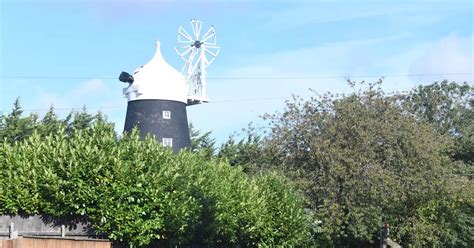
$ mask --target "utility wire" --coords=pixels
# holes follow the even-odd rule
[[[287,96],[271,97],[253,98],[249,98],[235,99],[225,100],[211,101],[205,104],[215,104],[236,103],[247,102],[264,101],[283,100],[287,99],[291,99],[293,95],[305,98],[315,96],[313,95],[299,95],[294,94]],[[84,107],[88,110],[114,109],[122,108],[125,109],[126,105],[101,106],[87,107],[88,106],[76,107],[61,107],[57,108],[53,106],[55,111],[75,111],[82,110]],[[390,91],[384,93],[387,95],[391,95],[404,92],[413,88],[393,88],[391,89],[386,89]],[[23,111],[28,112],[46,111],[50,108],[34,108],[30,109],[22,109]],[[343,92],[338,94],[340,95],[347,94],[352,92]]]
[[[248,102],[255,101],[263,101],[278,100],[287,99],[291,96],[287,97],[280,97],[258,98],[254,98],[238,99],[228,100],[216,101],[212,101],[206,104],[228,103]],[[105,106],[101,107],[89,107],[85,106],[81,107],[64,107],[56,108],[53,104],[54,111],[75,111],[82,110],[84,107],[88,110],[115,109],[120,108],[126,109],[126,105]],[[46,111],[50,109],[48,108],[34,108],[32,109],[22,109],[23,111],[28,112]],[[1,109],[0,112],[2,112]]]
[[[285,77],[211,77],[207,79],[230,80],[248,80],[252,79],[269,80],[294,79],[317,79],[340,78],[359,78],[370,77],[374,78],[389,77],[421,76],[432,76],[455,75],[474,75],[472,72],[466,72],[464,73],[448,73],[426,74],[391,74],[383,76],[370,75],[360,76],[317,76]],[[0,76],[0,78],[9,79],[57,79],[76,80],[99,79],[118,79],[115,77],[73,77],[51,76]],[[285,97],[277,97],[255,98],[235,99],[215,101],[208,102],[208,104],[247,102],[256,101],[266,101],[288,99],[292,97],[290,95]],[[119,105],[115,106],[87,107],[85,108],[91,110],[94,109],[108,109],[125,108],[126,106]],[[84,108],[84,107],[67,107],[53,108],[57,111],[72,111]],[[393,88],[391,89],[386,89],[392,91],[385,94],[393,94],[412,89],[413,88]],[[50,108],[35,108],[33,109],[23,109],[23,111],[29,112],[42,111],[46,111]],[[311,97],[306,95],[301,97]],[[0,112],[4,112],[2,109]]]
[[[438,76],[453,76],[470,75],[474,75],[474,72],[458,72],[456,73],[433,73],[411,74],[397,74],[363,75],[348,75],[344,76],[340,75],[327,75],[299,76],[284,76],[252,77],[209,77],[206,79],[225,80],[274,80],[297,79],[328,79],[345,78],[343,79],[352,78],[376,78],[399,77],[415,77]],[[91,79],[118,80],[118,77],[106,77],[100,76],[96,77],[54,76],[43,76],[11,75],[1,75],[0,78],[5,79],[40,79],[63,80],[89,80]]]

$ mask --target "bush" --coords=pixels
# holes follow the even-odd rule
[[[250,178],[245,175],[240,167],[232,167],[226,162],[211,160],[187,151],[175,154],[159,145],[151,138],[141,140],[136,131],[117,140],[112,125],[98,122],[91,127],[70,133],[61,128],[45,137],[36,133],[20,142],[2,142],[0,150],[0,214],[44,214],[57,218],[82,218],[91,222],[96,232],[105,234],[112,240],[132,247],[201,245],[222,246],[310,246],[312,241],[312,220],[304,211],[302,198],[289,187],[285,179],[275,174],[262,175]]]

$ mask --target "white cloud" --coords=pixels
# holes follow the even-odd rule
[[[461,37],[455,34],[452,34],[434,43],[424,51],[424,54],[411,64],[410,70],[410,74],[440,74],[447,73],[445,74],[457,73],[473,73],[474,71],[473,65],[474,51],[472,46],[473,42],[473,35],[466,37]],[[474,83],[473,76],[472,74],[470,75],[446,75],[446,78],[458,81],[465,81],[470,83]]]
[[[222,77],[265,78],[284,78],[277,80],[242,80],[235,82],[228,82],[239,86],[228,93],[235,97],[239,95],[244,98],[254,95],[262,97],[288,96],[292,93],[307,93],[307,88],[313,88],[317,90],[339,92],[349,90],[344,79],[352,76],[371,75],[376,71],[381,77],[385,73],[398,72],[402,66],[398,65],[394,68],[389,68],[396,65],[386,63],[390,58],[399,54],[393,54],[385,49],[387,43],[397,43],[407,35],[402,34],[374,39],[354,40],[322,44],[315,46],[283,51],[249,58],[247,63],[222,72]],[[226,92],[218,88],[226,86],[227,80],[215,85],[217,92]],[[368,80],[377,80],[377,78],[368,78]],[[407,74],[406,67],[404,73]],[[287,77],[292,79],[283,79]]]

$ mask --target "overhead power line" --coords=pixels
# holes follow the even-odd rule
[[[292,95],[287,96],[269,97],[263,97],[235,99],[223,100],[211,101],[206,104],[214,104],[237,103],[246,102],[263,101],[267,101],[282,100],[291,99]],[[88,110],[116,109],[121,108],[126,110],[126,105],[101,106],[94,106],[90,107],[85,105],[80,107],[54,107],[54,111],[81,111],[84,107]],[[396,94],[401,92],[405,92],[412,88],[391,88],[393,89],[386,89],[391,91],[389,92],[384,92],[388,95]],[[44,111],[48,111],[49,107],[47,108],[39,108],[23,109],[23,111],[28,112]],[[310,97],[313,95],[294,95],[299,96],[304,98],[306,97]],[[349,92],[343,92],[339,94],[351,93]],[[6,111],[0,110],[0,113]]]
[[[57,108],[53,106],[55,111],[79,111],[85,108],[88,110],[114,109],[121,108],[126,109],[126,105],[104,106],[98,106],[100,107],[95,106],[91,107],[86,106],[78,107],[59,107]],[[278,97],[256,98],[234,99],[230,100],[212,101],[206,104],[227,103],[243,102],[260,101],[279,100],[291,98],[290,97],[290,96],[286,97]],[[33,108],[29,109],[23,109],[23,111],[28,112],[44,111],[48,111],[50,109],[48,108]],[[1,113],[3,111],[1,110],[0,110]]]
[[[345,78],[360,78],[369,77],[373,78],[392,77],[417,76],[435,76],[458,75],[474,75],[474,72],[464,72],[462,73],[448,73],[426,74],[392,74],[381,76],[372,75],[344,76],[314,76],[274,77],[211,77],[211,79],[222,80],[249,80],[253,79],[268,80],[297,79],[310,79]],[[55,79],[78,80],[103,79],[118,79],[115,77],[75,77],[53,76],[0,76],[0,78],[9,79]],[[245,102],[258,101],[266,101],[288,99],[292,96],[287,96],[285,97],[273,97],[255,98],[235,99],[212,101],[208,104],[225,103]],[[107,109],[126,108],[126,106],[119,105],[115,106],[85,107],[89,110],[96,109]],[[81,109],[85,106],[79,107],[65,107],[53,108],[57,111],[72,111]],[[388,94],[394,94],[401,91],[405,91],[412,88],[394,88],[390,89],[386,89],[392,92],[385,92]],[[29,112],[42,111],[46,111],[50,108],[33,108],[31,109],[23,109],[23,111]],[[4,112],[6,110],[0,110],[0,112]]]
[[[474,72],[458,72],[456,73],[432,73],[410,74],[391,74],[369,75],[348,75],[344,76],[340,75],[320,75],[298,76],[274,76],[252,77],[208,77],[208,79],[223,80],[276,80],[299,79],[328,79],[345,78],[343,79],[352,78],[377,78],[400,77],[421,77],[444,76],[455,76],[470,75],[474,75]],[[118,77],[90,76],[47,76],[25,75],[2,75],[0,78],[5,79],[40,79],[63,80],[89,80],[93,79],[114,80],[118,80]]]

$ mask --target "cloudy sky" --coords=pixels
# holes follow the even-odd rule
[[[121,96],[123,85],[116,79],[121,71],[132,71],[153,57],[156,39],[160,39],[163,56],[174,68],[181,68],[182,64],[175,52],[177,30],[181,24],[189,29],[189,19],[196,18],[204,21],[204,29],[214,24],[222,53],[208,69],[208,94],[212,103],[188,107],[188,117],[199,130],[211,130],[219,142],[234,132],[246,127],[250,121],[264,126],[258,115],[282,110],[284,101],[293,94],[310,96],[309,87],[321,93],[329,91],[339,93],[350,92],[346,79],[374,81],[383,76],[386,91],[403,91],[420,84],[427,84],[445,79],[473,84],[473,1],[446,0],[442,1],[304,1],[278,0],[261,1],[177,0],[0,0],[0,112],[10,112],[14,99],[19,97],[26,112],[44,113],[52,104],[60,115],[85,106],[92,112],[103,111],[115,122],[117,131],[122,131],[126,108],[126,99]]]

